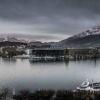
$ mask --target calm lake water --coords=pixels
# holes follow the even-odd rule
[[[100,81],[100,59],[94,60],[75,61],[63,62],[55,62],[35,63],[31,62],[27,59],[23,60],[19,59],[2,59],[1,57],[0,62],[0,87],[7,87],[14,88],[17,90],[21,89],[25,89],[36,90],[41,88],[42,89],[74,89],[79,85],[80,85],[82,81],[86,80],[88,77],[89,81],[92,81],[92,79],[95,81]]]

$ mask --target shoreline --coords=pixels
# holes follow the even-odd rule
[[[100,100],[100,91],[96,92],[86,91],[78,91],[64,90],[56,90],[58,91],[50,90],[39,90],[32,92],[31,92],[28,90],[23,90],[19,91],[19,93],[11,96],[13,100]],[[9,100],[11,100],[10,98]]]

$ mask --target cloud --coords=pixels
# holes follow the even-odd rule
[[[100,8],[99,3],[100,5],[100,0],[0,0],[0,33],[18,33],[31,34],[40,38],[40,37],[45,40],[60,40],[68,37],[69,36],[76,34],[89,28],[93,26],[98,25],[100,24],[99,17],[100,19]],[[52,37],[49,39],[50,35]],[[54,36],[57,35],[58,37]],[[48,39],[46,38],[47,36],[48,38]],[[58,38],[59,37],[61,38]]]

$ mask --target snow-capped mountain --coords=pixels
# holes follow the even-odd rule
[[[42,46],[48,46],[48,45],[53,48],[85,48],[89,47],[87,48],[92,47],[100,47],[100,26],[96,26],[96,27],[91,28],[83,32],[70,37],[64,40],[57,42],[51,42],[43,43],[40,41],[39,43],[37,39],[37,41],[31,41],[34,40],[34,37],[30,36],[32,35],[28,36],[29,35],[16,34],[12,35],[14,34],[6,34],[0,35],[0,39],[1,37],[0,41],[2,42],[5,41],[16,42],[29,43],[29,45],[33,45],[33,46],[37,45]]]
[[[14,42],[12,41],[16,42],[14,41],[21,42],[28,42],[30,39],[30,41],[34,40],[34,37],[31,35],[27,35],[16,33],[0,33],[0,38],[5,38],[3,39],[7,41],[11,41]]]
[[[96,35],[100,34],[100,26],[95,26],[97,27],[94,27],[90,29],[78,34],[73,36],[73,37],[77,38],[80,37],[84,37],[90,35]]]
[[[96,47],[100,46],[100,26],[95,26],[97,27],[94,27],[81,33],[68,38],[59,42],[58,45],[62,45],[62,47],[63,47],[67,48],[65,47],[76,48],[91,47]]]

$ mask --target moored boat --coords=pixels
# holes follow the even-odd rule
[[[100,82],[94,82],[90,83],[88,80],[87,78],[87,80],[83,82],[80,86],[77,87],[77,90],[84,91],[100,91]]]

